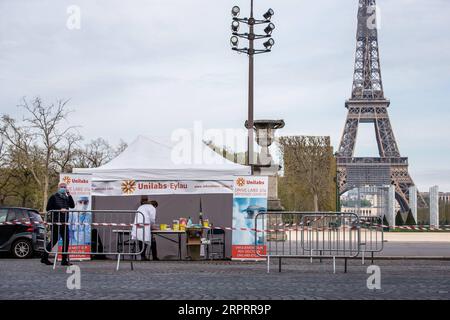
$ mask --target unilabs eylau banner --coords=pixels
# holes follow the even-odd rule
[[[90,175],[78,174],[60,174],[60,182],[63,182],[67,184],[67,188],[73,198],[75,204],[75,208],[70,210],[69,215],[68,222],[72,224],[69,225],[69,252],[71,252],[70,257],[71,260],[86,260],[90,259],[90,255],[88,254],[91,250],[91,234],[92,212],[88,212],[92,209],[92,201],[91,197],[92,181]],[[60,240],[58,252],[62,252],[62,240]]]
[[[233,221],[232,242],[232,259],[237,260],[262,260],[263,258],[257,255],[256,250],[263,255],[266,253],[266,246],[263,239],[263,232],[256,233],[255,229],[260,230],[264,230],[265,226],[261,225],[255,225],[255,218],[258,213],[266,212],[267,208],[268,188],[268,177],[260,176],[239,176],[234,179],[233,192]]]
[[[97,196],[123,196],[146,195],[184,194],[215,194],[232,193],[232,181],[144,181],[128,179],[130,180],[114,181],[94,181],[92,187],[92,195]]]

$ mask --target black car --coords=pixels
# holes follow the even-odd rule
[[[44,238],[46,230],[41,217],[38,211],[32,209],[9,207],[0,207],[0,252],[10,252],[14,257],[23,259],[32,257],[35,252],[40,252],[44,250]]]

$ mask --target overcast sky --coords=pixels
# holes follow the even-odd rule
[[[20,117],[17,105],[23,96],[30,98],[39,96],[47,103],[70,98],[71,124],[80,125],[80,133],[88,139],[103,137],[115,144],[121,139],[130,142],[139,134],[164,136],[179,128],[191,128],[195,120],[201,120],[205,128],[241,128],[247,114],[247,58],[231,51],[229,44],[232,5],[239,5],[243,16],[248,15],[249,0],[70,0],[0,0],[0,112]],[[255,118],[285,119],[286,127],[279,134],[330,135],[335,148],[339,143],[346,115],[344,104],[351,91],[355,44],[357,0],[327,0],[317,1],[295,0],[255,0],[255,12],[261,15],[271,6],[275,11],[273,21],[276,25],[274,36],[276,43],[272,53],[256,57]],[[391,100],[390,117],[401,153],[410,159],[410,173],[422,191],[434,184],[440,185],[442,190],[450,191],[450,36],[450,0],[378,0],[381,9],[380,52],[385,96]],[[373,128],[362,126],[358,139],[357,156],[375,155],[376,149]],[[73,30],[66,28],[69,5],[77,5],[81,10],[81,28]]]

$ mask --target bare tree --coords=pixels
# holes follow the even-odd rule
[[[122,141],[116,146],[112,146],[102,138],[94,140],[85,145],[81,145],[82,138],[76,131],[74,126],[68,126],[65,122],[69,114],[66,110],[68,101],[59,101],[49,106],[44,106],[40,98],[36,98],[29,103],[24,99],[20,106],[25,112],[24,118],[20,121],[4,114],[0,118],[0,204],[5,204],[5,198],[8,204],[45,208],[50,188],[57,184],[60,172],[69,172],[75,167],[98,167],[109,161],[125,150],[127,144]]]
[[[332,190],[333,186],[333,154],[329,137],[296,136],[290,137],[282,137],[279,139],[280,149],[284,162],[284,178],[286,182],[291,185],[300,185],[300,189],[302,188],[306,190],[312,195],[312,199],[314,211],[318,211],[326,206],[325,204],[330,202],[329,199],[333,194]]]
[[[82,141],[82,137],[80,135],[72,133],[67,133],[64,139],[64,143],[59,146],[56,151],[54,155],[54,161],[57,165],[58,169],[58,172],[70,172],[74,166],[79,151],[78,146],[79,142]]]
[[[110,160],[111,160],[116,157],[124,151],[128,146],[128,145],[125,141],[121,140],[120,141],[118,145],[114,150],[113,154]]]
[[[93,140],[87,144],[82,148],[77,150],[77,153],[74,165],[76,167],[83,168],[87,168],[98,167],[104,164],[111,159],[114,155],[114,150],[108,142],[101,138]]]
[[[9,164],[7,152],[7,145],[5,141],[0,136],[0,205],[4,205],[6,198],[11,194],[10,185],[11,176],[11,172],[9,168]]]
[[[39,193],[40,193],[35,181],[30,171],[24,168],[19,165],[11,168],[11,179],[9,185],[11,189],[11,194],[15,199],[15,204],[24,207],[33,207],[39,203],[40,196]]]
[[[67,118],[68,114],[66,110],[68,100],[64,101],[61,100],[56,103],[49,106],[44,106],[40,98],[37,97],[29,104],[24,97],[22,105],[18,106],[25,110],[26,114],[23,120],[23,125],[17,124],[17,121],[6,115],[2,116],[0,134],[4,137],[9,144],[17,150],[19,159],[24,166],[31,174],[41,191],[42,197],[42,209],[44,209],[47,201],[51,176],[54,176],[59,164],[55,161],[59,150],[63,149],[63,145],[74,128],[71,126],[65,126],[64,122]]]
[[[4,114],[1,119],[0,132],[0,136],[2,140],[3,156],[2,166],[3,180],[4,182],[3,191],[14,189],[14,184],[12,180],[14,173],[14,169],[24,165],[25,160],[29,167],[36,167],[31,164],[27,155],[32,148],[32,139],[29,130],[16,123],[16,120]],[[2,201],[5,201],[5,194],[3,194]]]
[[[0,167],[3,167],[5,163],[6,153],[6,144],[3,138],[1,136],[0,138]]]
[[[6,152],[7,147],[6,143],[3,138],[4,137],[0,136],[0,167],[1,169],[6,168],[7,164],[8,164],[7,155],[7,150]]]

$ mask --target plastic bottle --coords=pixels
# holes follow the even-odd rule
[[[200,210],[199,217],[199,223],[203,228],[203,214]]]
[[[187,227],[191,227],[193,223],[192,224],[192,220],[190,216],[187,223]]]

